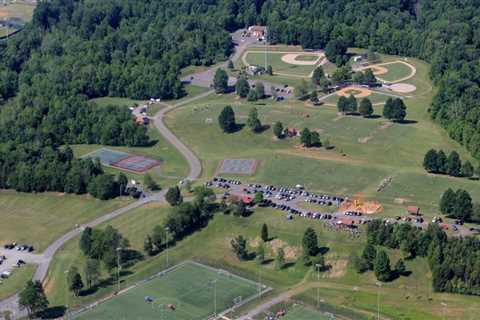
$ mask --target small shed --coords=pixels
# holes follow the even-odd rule
[[[420,213],[420,208],[416,206],[407,206],[407,212],[412,215],[419,215]]]
[[[241,201],[245,204],[247,205],[251,205],[254,199],[252,196],[246,195],[242,195],[241,197]]]

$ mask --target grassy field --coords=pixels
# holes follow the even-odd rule
[[[368,98],[372,103],[373,104],[384,104],[389,97],[389,96],[386,95],[379,92],[372,91],[372,93]],[[328,97],[328,98],[320,100],[325,104],[331,106],[336,106],[339,98],[339,96],[335,94],[333,94]],[[357,100],[358,104],[359,104],[362,98],[357,98]]]
[[[360,252],[365,240],[363,235],[352,240],[346,233],[329,231],[320,222],[300,218],[288,221],[281,212],[270,209],[259,209],[249,218],[240,218],[228,215],[219,214],[202,230],[188,237],[169,249],[170,266],[186,260],[193,260],[224,269],[249,279],[254,279],[273,287],[274,292],[263,299],[266,300],[290,288],[299,288],[299,293],[292,298],[316,307],[317,295],[316,284],[320,289],[320,312],[330,312],[354,319],[362,319],[353,315],[365,315],[370,316],[376,314],[376,299],[377,289],[373,272],[359,275],[348,266],[347,262],[351,252]],[[442,310],[438,307],[443,300],[449,305],[446,319],[462,319],[473,320],[480,311],[480,301],[474,297],[433,293],[431,287],[431,276],[425,259],[419,258],[412,261],[406,261],[407,270],[413,271],[409,277],[403,277],[383,286],[380,294],[382,305],[381,314],[392,319],[417,319],[438,320],[442,319]],[[112,292],[116,287],[115,283],[104,282],[94,294],[76,298],[66,291],[64,270],[74,265],[83,270],[84,259],[78,249],[78,239],[74,239],[57,253],[47,281],[46,290],[52,306],[64,304],[66,300],[70,306],[76,306],[94,301]],[[134,249],[142,250],[144,236],[156,225],[163,221],[168,208],[152,204],[135,210],[112,221],[111,224],[129,239]],[[330,248],[325,256],[326,261],[333,266],[330,272],[322,273],[319,283],[313,270],[295,261],[300,257],[302,236],[308,226],[313,227],[319,236],[319,246]],[[267,244],[267,255],[268,263],[259,267],[255,261],[239,262],[230,249],[230,239],[240,234],[247,238],[249,251],[254,251],[260,241],[259,234],[263,223],[267,224],[271,235],[274,239]],[[165,252],[151,258],[147,258],[130,268],[122,278],[122,288],[167,268]],[[283,247],[287,257],[288,267],[280,272],[274,269],[274,251],[279,247]],[[388,250],[392,264],[402,256],[399,252]]]
[[[10,3],[5,6],[0,4],[0,19],[18,18],[25,22],[27,22],[31,20],[35,6],[24,2],[20,0],[14,3]],[[11,33],[15,31],[16,29],[4,27],[0,27],[0,37]]]
[[[311,309],[298,304],[295,305],[292,305],[290,308],[286,309],[286,315],[281,319],[290,320],[325,320],[332,319],[315,311]]]
[[[186,320],[205,319],[214,314],[230,308],[235,304],[234,299],[238,297],[247,298],[257,293],[257,285],[244,279],[219,272],[202,265],[191,263],[187,263],[179,266],[163,275],[153,279],[114,298],[85,313],[80,314],[76,319],[97,319],[101,320],[112,319],[134,319],[151,320],[155,319]],[[150,304],[144,301],[144,296],[149,296],[153,300]],[[167,304],[175,305],[175,310],[167,309]]]
[[[229,96],[211,96],[176,110],[167,116],[166,123],[202,160],[204,178],[214,175],[219,162],[226,158],[254,158],[260,162],[255,176],[242,177],[243,180],[292,185],[302,183],[311,190],[348,195],[363,193],[366,197],[379,200],[385,208],[385,215],[402,215],[407,204],[418,205],[428,218],[438,214],[438,200],[447,187],[467,189],[475,199],[480,199],[479,181],[428,175],[422,167],[423,156],[431,148],[442,149],[448,152],[456,149],[464,160],[470,160],[476,166],[477,162],[460,146],[447,137],[445,131],[431,121],[426,108],[430,103],[434,91],[428,80],[429,65],[411,58],[409,62],[416,66],[418,74],[407,82],[418,86],[411,98],[405,100],[407,107],[407,118],[412,123],[402,124],[393,124],[382,118],[365,119],[357,116],[338,116],[335,106],[310,107],[301,102],[289,101],[278,103],[271,100],[260,101],[255,104]],[[207,118],[216,119],[224,105],[231,105],[236,113],[237,122],[245,123],[249,109],[256,105],[262,124],[271,125],[276,121],[281,121],[285,127],[294,127],[300,130],[307,127],[320,133],[322,141],[329,140],[334,149],[305,150],[299,147],[298,137],[279,140],[274,138],[270,128],[259,134],[253,134],[246,128],[233,134],[223,134],[214,120],[211,124],[205,123]],[[381,181],[388,177],[393,177],[392,183],[382,192],[375,191]],[[376,105],[374,114],[381,115],[382,109]],[[398,60],[398,57],[384,57],[382,61]]]
[[[274,73],[278,73],[284,75],[291,75],[295,76],[308,77],[315,67],[314,65],[296,65],[283,62],[281,58],[285,55],[285,53],[269,52],[267,54],[267,64],[272,66]],[[245,54],[245,60],[251,65],[258,65],[262,66],[265,65],[265,54],[261,52],[254,52],[250,51]]]
[[[18,193],[10,191],[0,191],[0,217],[2,222],[0,225],[0,245],[9,242],[25,243],[34,245],[36,252],[41,252],[49,244],[58,237],[79,224],[85,223],[99,216],[129,203],[132,200],[126,198],[109,201],[104,201],[98,200],[86,195],[82,196],[49,193],[33,194]]]

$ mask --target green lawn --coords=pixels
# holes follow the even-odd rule
[[[34,245],[36,252],[41,252],[54,240],[71,229],[77,224],[81,224],[89,221],[116,208],[127,205],[132,200],[125,198],[108,201],[104,201],[98,200],[86,195],[81,196],[51,193],[32,194],[24,193],[18,193],[11,191],[0,191],[0,217],[2,222],[0,225],[0,245],[9,242],[25,243]]]
[[[373,104],[381,104],[385,103],[389,96],[386,95],[379,92],[372,92],[372,93],[368,98],[372,103]],[[334,94],[323,100],[321,100],[324,104],[336,107],[339,97],[338,95]],[[357,98],[357,99],[358,105],[362,99],[363,98]]]
[[[325,320],[332,319],[324,315],[314,311],[311,309],[298,304],[296,304],[287,309],[286,310],[286,315],[281,319],[290,320]]]
[[[96,98],[91,100],[91,101],[96,103],[99,107],[114,106],[123,107],[130,107],[137,106],[143,103],[143,101],[141,100],[136,100],[127,98],[117,97],[99,97],[101,98]]]
[[[267,64],[272,66],[274,73],[279,73],[287,75],[299,76],[308,77],[315,67],[314,65],[307,66],[290,64],[282,61],[281,58],[286,53],[268,52],[267,55]],[[265,66],[265,54],[261,52],[253,52],[251,51],[246,53],[245,59],[250,65],[254,65]]]
[[[8,5],[0,7],[0,16],[3,18],[18,18],[26,22],[31,20],[35,6],[21,0],[18,0],[14,3],[9,3]]]
[[[247,298],[257,293],[257,285],[244,279],[228,274],[221,273],[202,265],[191,263],[185,263],[163,275],[155,278],[135,288],[129,290],[85,313],[79,315],[76,319],[97,319],[101,320],[114,319],[137,319],[148,320],[159,319],[184,320],[205,319],[216,312],[218,313],[233,306],[235,298],[240,297]],[[146,295],[152,298],[153,302],[148,303],[143,300]],[[166,307],[169,303],[175,305],[175,310],[171,310]]]

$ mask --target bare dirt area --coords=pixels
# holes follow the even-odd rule
[[[370,96],[372,93],[372,91],[366,88],[361,87],[357,86],[350,86],[337,91],[336,94],[338,96],[342,96],[347,97],[353,94],[355,98],[364,98]]]
[[[281,60],[286,63],[296,65],[305,65],[309,66],[312,65],[316,65],[318,62],[323,56],[323,54],[318,54],[298,53],[287,53],[281,57]],[[306,55],[317,56],[316,60],[309,61],[305,60],[298,60],[297,58],[300,56],[304,56]]]
[[[330,266],[329,270],[325,275],[325,277],[330,278],[339,278],[344,276],[346,272],[348,261],[345,259],[340,259],[336,260],[327,260],[326,263],[327,266]]]
[[[395,92],[400,93],[410,93],[416,91],[417,88],[414,85],[405,83],[397,83],[390,85],[388,88]]]

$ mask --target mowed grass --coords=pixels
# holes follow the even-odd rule
[[[331,319],[331,318],[314,311],[311,309],[298,304],[295,304],[286,310],[286,315],[281,319],[290,320],[327,320]]]
[[[290,64],[285,62],[281,59],[286,53],[271,52],[267,52],[267,65],[271,65],[274,73],[297,76],[308,77],[315,67],[314,65],[310,65],[310,66]],[[252,65],[265,66],[265,53],[259,52],[254,52],[250,51],[245,54],[245,59],[248,64]]]
[[[401,62],[398,62],[389,64],[385,65],[380,66],[388,69],[388,72],[384,74],[376,76],[382,80],[389,81],[396,81],[404,78],[409,76],[411,74],[412,70],[412,69],[403,63]]]
[[[10,3],[4,7],[3,2],[0,8],[0,18],[4,19],[13,18],[18,18],[26,22],[30,21],[32,17],[34,9],[35,9],[35,5],[29,4],[21,0],[14,3]]]
[[[85,313],[79,315],[76,319],[97,319],[101,320],[114,319],[139,319],[146,320],[161,319],[184,320],[205,319],[216,312],[218,313],[231,307],[235,304],[234,299],[240,297],[247,298],[256,294],[257,285],[244,279],[228,274],[221,273],[202,265],[191,263],[185,263],[168,272],[124,293],[123,293]],[[148,295],[154,302],[148,303],[143,300]],[[168,303],[174,305],[176,310],[167,309]]]
[[[37,253],[42,251],[54,240],[71,229],[75,228],[76,223],[80,225],[117,208],[126,205],[133,200],[124,198],[108,201],[101,201],[87,195],[80,196],[63,194],[51,193],[34,194],[18,193],[11,191],[2,191],[0,194],[0,218],[2,222],[0,225],[0,245],[10,242],[24,243],[33,245]]]
[[[444,130],[430,120],[427,108],[431,101],[433,91],[428,79],[429,65],[418,60],[409,59],[417,68],[417,75],[409,81],[417,86],[417,90],[405,102],[407,106],[407,118],[411,123],[402,124],[392,123],[380,117],[367,119],[357,116],[338,116],[336,108],[331,106],[310,107],[301,102],[289,101],[279,103],[268,100],[251,103],[228,95],[207,97],[167,114],[166,122],[170,129],[200,157],[203,167],[203,179],[213,176],[220,161],[226,158],[252,158],[260,161],[254,176],[241,176],[244,181],[292,185],[303,183],[308,189],[350,196],[361,192],[368,198],[380,200],[388,216],[403,215],[407,204],[418,205],[428,218],[438,214],[438,202],[441,195],[448,187],[468,189],[474,199],[480,199],[480,185],[478,181],[428,175],[421,166],[425,153],[432,148],[459,152],[463,160],[469,160],[477,167],[477,162],[460,146],[449,138]],[[232,134],[222,133],[217,123],[217,117],[225,105],[232,105],[238,123],[245,123],[250,108],[257,107],[262,124],[269,125],[281,120],[284,127],[293,127],[301,130],[306,127],[319,132],[322,141],[329,140],[334,149],[305,150],[299,147],[299,138],[275,139],[270,128],[259,134],[254,134],[247,128]],[[387,177],[393,177],[393,182],[382,192],[376,191],[380,183]],[[376,105],[374,114],[382,115],[382,107]],[[214,123],[208,123],[205,119],[212,119]]]
[[[360,252],[366,242],[363,234],[358,238],[352,239],[342,232],[336,232],[326,229],[320,221],[300,218],[296,218],[292,221],[286,220],[282,212],[271,209],[257,209],[254,214],[246,219],[218,213],[207,227],[179,242],[168,250],[170,266],[188,260],[195,260],[215,267],[224,269],[248,279],[257,280],[274,288],[273,292],[262,299],[266,301],[288,289],[300,287],[299,294],[292,298],[316,307],[317,289],[312,289],[312,285],[319,285],[321,303],[319,312],[329,312],[344,316],[350,319],[363,319],[354,315],[364,315],[368,318],[376,314],[376,299],[377,289],[373,272],[358,275],[348,264],[349,255]],[[406,261],[407,270],[413,271],[409,277],[403,277],[381,287],[381,315],[393,319],[417,319],[438,320],[442,319],[442,311],[439,307],[441,302],[445,300],[449,307],[448,319],[462,319],[473,320],[480,310],[480,301],[475,297],[458,295],[433,293],[431,286],[431,275],[425,258],[418,258],[412,261]],[[75,264],[82,273],[84,260],[78,248],[78,238],[71,241],[55,255],[54,263],[49,273],[46,289],[51,306],[62,305],[67,301],[68,305],[73,307],[92,302],[113,292],[116,288],[116,282],[105,283],[91,296],[74,297],[66,291],[64,270]],[[151,231],[155,225],[163,222],[169,207],[152,204],[132,211],[109,222],[129,239],[134,249],[142,251],[144,236]],[[312,268],[304,266],[300,258],[303,233],[307,227],[313,227],[319,236],[319,245],[328,248],[325,258],[327,264],[333,265],[332,271],[321,274],[319,283]],[[268,226],[270,236],[274,239],[267,244],[266,257],[269,262],[259,267],[255,261],[240,262],[235,256],[230,247],[231,238],[241,235],[247,238],[249,252],[255,251],[260,240],[260,229],[265,222]],[[146,278],[167,268],[165,251],[154,257],[141,261],[128,270],[122,278],[121,288],[125,288],[135,282]],[[278,271],[274,267],[275,248],[283,247],[287,255],[288,268]],[[401,256],[400,252],[388,250],[392,266]],[[143,304],[143,294],[137,298],[132,303]],[[248,310],[248,306],[235,313],[236,317],[243,311]],[[147,294],[154,298],[160,295],[152,292]],[[104,270],[104,277],[108,276]]]
[[[9,278],[0,280],[0,299],[5,299],[13,295],[19,291],[19,290],[25,286],[26,282],[32,278],[36,268],[36,266],[32,264],[28,264],[18,268],[13,268],[11,276]]]
[[[383,94],[380,92],[371,91],[373,92],[367,97],[374,105],[384,104],[390,96]],[[320,97],[320,101],[327,105],[336,107],[339,97],[337,94],[333,94],[327,97],[328,98],[322,99]],[[360,104],[360,101],[364,98],[357,98],[357,103]],[[352,92],[354,95],[356,94]]]

